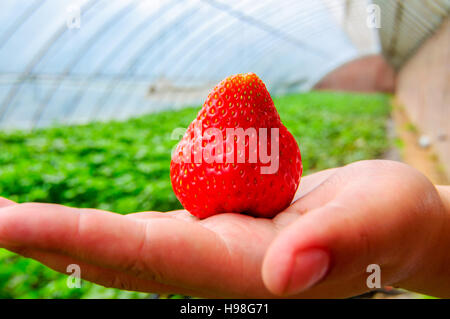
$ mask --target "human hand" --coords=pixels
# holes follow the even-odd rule
[[[97,210],[71,208],[58,205],[30,203],[16,204],[7,200],[0,200],[0,246],[37,260],[58,271],[65,272],[68,264],[79,264],[84,279],[110,287],[139,291],[166,292],[208,297],[274,297],[287,294],[292,297],[347,297],[366,291],[366,266],[373,263],[381,265],[383,284],[400,284],[407,288],[420,288],[442,294],[448,293],[439,287],[440,280],[424,280],[445,261],[440,253],[445,246],[441,241],[449,237],[443,233],[448,224],[442,203],[433,185],[417,171],[403,164],[384,161],[363,161],[340,168],[323,171],[303,178],[295,203],[272,219],[256,218],[238,214],[219,214],[200,221],[185,211],[164,213],[150,212],[121,215]],[[300,258],[296,268],[293,264],[296,253],[305,251],[314,248],[309,257]],[[432,258],[436,265],[430,266],[425,258]],[[295,280],[289,281],[288,275],[293,270]]]

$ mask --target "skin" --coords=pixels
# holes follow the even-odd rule
[[[139,291],[183,294],[206,297],[268,298],[279,297],[302,298],[337,298],[353,296],[367,291],[366,279],[370,275],[365,268],[370,264],[378,264],[381,269],[381,285],[392,285],[440,297],[450,297],[450,259],[450,186],[433,186],[421,173],[409,166],[396,162],[376,160],[356,162],[343,167],[327,170],[304,177],[292,205],[272,219],[257,218],[238,214],[219,214],[200,221],[185,211],[165,212],[147,212],[124,215],[90,209],[79,209],[50,204],[30,203],[19,204],[0,198],[0,247],[37,260],[58,271],[65,273],[67,265],[75,263],[80,265],[82,278],[109,287]]]

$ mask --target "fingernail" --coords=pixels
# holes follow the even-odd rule
[[[295,257],[291,272],[285,291],[285,293],[289,295],[299,293],[310,288],[319,282],[325,275],[329,269],[330,259],[329,253],[324,250],[313,248],[315,249],[310,249],[299,252]]]

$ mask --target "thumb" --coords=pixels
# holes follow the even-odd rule
[[[338,297],[355,295],[368,290],[366,282],[368,276],[367,267],[372,264],[377,264],[383,269],[382,284],[396,283],[414,269],[405,265],[414,265],[414,258],[419,258],[419,249],[414,250],[415,246],[411,234],[419,234],[418,225],[409,221],[405,221],[405,216],[393,215],[387,216],[391,211],[374,210],[370,207],[371,203],[367,202],[359,207],[350,203],[343,204],[337,201],[332,201],[324,206],[314,209],[303,215],[290,225],[281,231],[269,247],[264,258],[262,269],[263,280],[268,290],[277,295],[291,295],[300,293],[320,283],[317,287],[310,291],[313,295]],[[301,209],[301,202],[288,208],[294,210]],[[400,265],[404,266],[400,272]]]

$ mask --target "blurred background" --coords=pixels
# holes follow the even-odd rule
[[[422,171],[435,183],[447,184],[450,176],[450,0],[173,0],[3,0],[0,4],[0,195],[19,202],[31,201],[50,202],[80,207],[93,207],[123,213],[150,210],[165,211],[181,207],[172,191],[169,175],[170,152],[177,140],[173,133],[176,128],[186,128],[193,119],[210,90],[223,78],[236,73],[254,72],[265,82],[284,123],[297,139],[302,153],[306,174],[363,159],[384,158],[407,162]],[[109,289],[86,282],[79,288],[68,288],[66,275],[58,274],[39,264],[0,249],[0,298],[178,298],[183,296],[162,296]],[[402,297],[421,298],[425,296],[386,288],[363,297]]]

